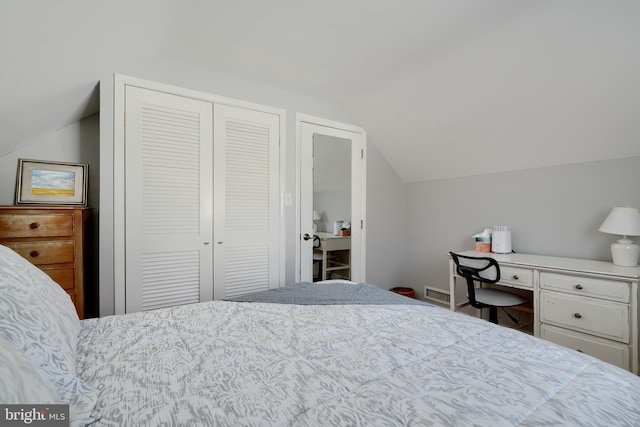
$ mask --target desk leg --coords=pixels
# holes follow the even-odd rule
[[[322,281],[327,280],[327,252],[325,248],[323,246],[322,251]]]
[[[449,259],[449,276],[450,298],[450,307],[451,311],[457,311],[456,295],[455,288],[455,278],[454,261],[451,259]]]

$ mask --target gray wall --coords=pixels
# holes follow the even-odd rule
[[[21,158],[41,160],[80,163],[89,163],[88,196],[88,205],[97,208],[99,197],[99,142],[98,131],[99,117],[95,114],[56,131],[44,135],[32,141],[24,142],[19,148],[0,156],[0,205],[14,205],[17,167],[17,160]]]
[[[420,293],[423,285],[427,284],[445,289],[448,285],[446,255],[449,250],[473,249],[472,235],[486,227],[494,225],[511,225],[513,229],[513,249],[519,252],[592,259],[611,260],[609,245],[617,237],[598,232],[598,227],[614,205],[640,206],[640,157],[586,163],[513,172],[404,184],[375,146],[375,140],[369,137],[367,160],[367,281],[384,288],[401,285],[414,287]],[[89,163],[89,205],[93,207],[97,225],[99,191],[98,130],[98,116],[94,115],[23,145],[18,149],[0,157],[0,204],[13,205],[17,159],[22,158]],[[289,131],[287,144],[290,160],[287,165],[287,192],[295,188],[295,133]],[[293,275],[292,245],[288,241],[287,272]],[[296,228],[294,205],[288,211],[287,220],[291,230]],[[318,116],[329,112],[319,108]],[[289,124],[295,115],[288,114]]]
[[[213,74],[196,69],[185,70],[171,66],[155,67],[153,63],[132,70],[130,74],[163,82],[207,91],[217,94],[287,109],[287,130],[286,191],[295,194],[295,166],[296,162],[295,137],[295,115],[297,111],[351,124],[357,124],[353,117],[331,103],[284,90],[246,81],[232,76]],[[368,176],[369,182],[367,196],[368,204],[367,275],[368,281],[388,288],[390,284],[401,283],[404,265],[404,233],[400,232],[398,218],[404,216],[404,184],[370,142],[368,150]],[[100,163],[99,118],[96,114],[58,130],[46,134],[32,141],[22,141],[18,149],[0,156],[0,204],[12,205],[14,201],[17,158],[89,163],[89,206],[94,208],[94,226],[93,241],[95,261],[98,257],[98,232],[100,189]],[[295,216],[297,205],[285,208],[287,227],[287,251],[286,255],[287,283],[293,282],[295,263]],[[113,313],[113,286],[103,286],[100,290],[100,314],[105,315]],[[108,207],[110,187],[106,186],[103,203]],[[152,67],[155,71],[146,74],[143,70]],[[99,272],[101,277],[105,277],[105,272]],[[96,265],[95,274],[99,273]]]
[[[602,233],[597,230],[612,208],[617,205],[640,207],[640,157],[603,161],[460,178],[413,183],[406,186],[407,235],[406,239],[407,261],[405,280],[408,285],[420,290],[426,284],[448,290],[448,274],[447,251],[471,250],[475,247],[471,236],[485,228],[495,225],[511,225],[513,250],[522,253],[612,261],[609,245],[620,237]]]
[[[383,156],[375,146],[375,141],[370,138],[368,142],[367,153],[367,189],[366,194],[367,200],[366,225],[366,281],[386,289],[403,284],[404,277],[406,245],[405,206],[405,185]]]
[[[17,160],[20,158],[88,164],[88,206],[93,207],[90,236],[96,236],[89,239],[93,255],[98,253],[98,233],[100,188],[99,137],[99,117],[97,113],[70,125],[44,135],[32,141],[24,142],[18,149],[0,156],[0,205],[14,205],[17,167]],[[97,299],[98,267],[98,256],[94,255],[92,261],[93,271],[87,282],[87,290],[86,299],[88,314],[92,314]]]
[[[367,168],[367,281],[385,288],[402,285],[414,287],[419,293],[425,284],[445,289],[448,283],[446,255],[449,250],[473,249],[472,235],[486,227],[494,225],[511,225],[513,229],[513,249],[519,252],[592,259],[611,260],[609,245],[617,237],[597,232],[598,227],[614,205],[640,206],[640,157],[586,163],[487,175],[404,184],[375,146],[375,140],[370,137],[368,143]],[[163,68],[176,78],[163,78],[155,73],[137,75],[182,86],[195,73],[193,88],[287,109],[287,162],[286,191],[295,194],[295,143],[294,118],[297,111],[354,124],[353,117],[332,104],[283,90],[259,85],[224,75],[198,74],[198,70],[183,72]],[[13,204],[17,158],[26,158],[89,163],[89,203],[94,209],[97,225],[99,192],[98,117],[94,115],[32,141],[25,141],[20,148],[0,157],[0,204]],[[295,212],[297,208],[295,204],[284,211],[288,225],[286,262],[288,283],[293,280],[295,260]],[[103,289],[107,296],[107,305],[112,307],[112,289]]]

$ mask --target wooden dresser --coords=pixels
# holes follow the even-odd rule
[[[92,208],[72,206],[68,207],[48,206],[0,206],[0,243],[14,250],[46,273],[69,294],[81,320],[85,315],[85,281],[88,277],[89,260],[87,258],[87,227]]]

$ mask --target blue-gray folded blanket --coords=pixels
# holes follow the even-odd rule
[[[371,284],[361,283],[357,284],[339,283],[326,283],[316,284],[304,282],[292,285],[226,299],[227,301],[272,303],[306,305],[337,305],[360,304],[387,305],[419,305],[432,306],[432,304],[400,295],[380,288]]]

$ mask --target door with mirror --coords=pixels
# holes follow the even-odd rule
[[[301,158],[300,213],[300,224],[299,275],[299,280],[309,282],[340,279],[361,282],[365,281],[364,223],[365,153],[365,135],[361,129],[343,125],[347,129],[302,121],[300,125]]]

